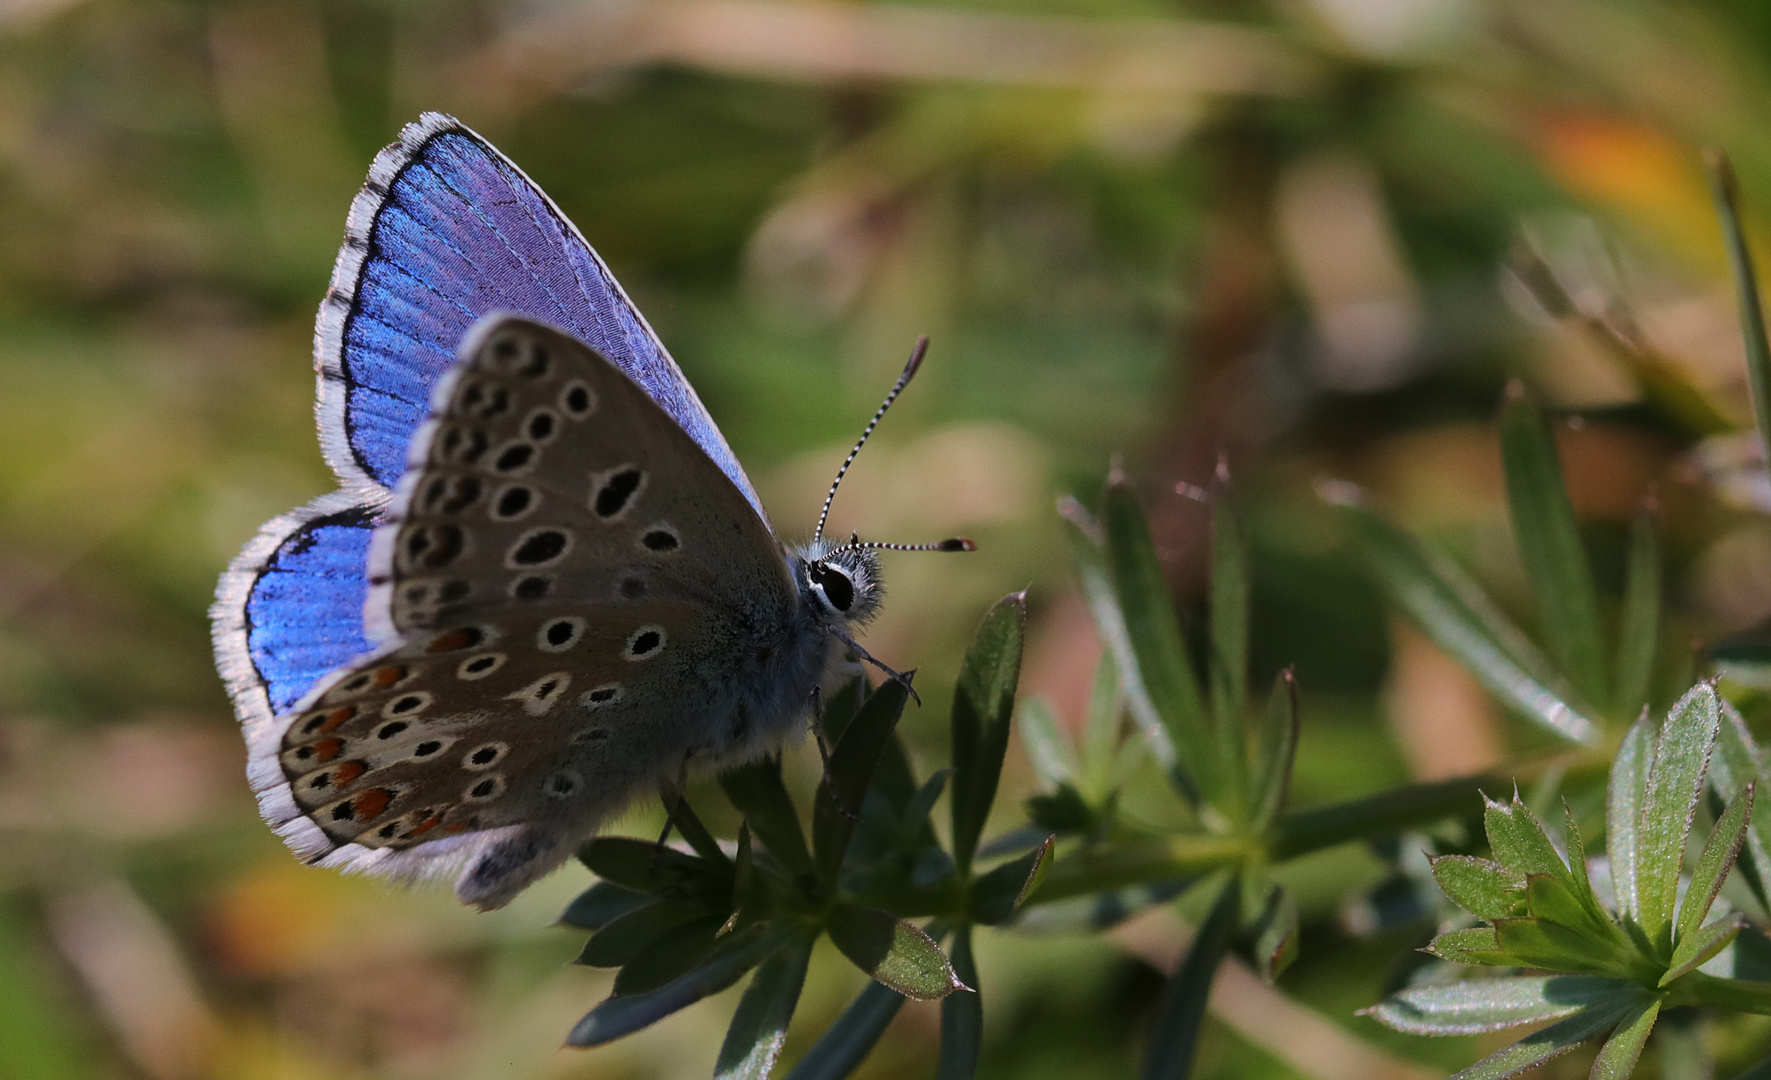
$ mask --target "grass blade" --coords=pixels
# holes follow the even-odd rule
[[[813,817],[813,848],[820,872],[826,883],[835,881],[853,835],[865,797],[885,748],[889,743],[908,700],[909,691],[903,684],[891,679],[870,694],[846,726],[831,754],[824,777],[816,792]]]
[[[1619,1022],[1597,1055],[1589,1075],[1592,1080],[1627,1080],[1632,1074],[1644,1045],[1657,1020],[1661,1004],[1659,998],[1650,998],[1636,1004]]]
[[[1738,183],[1731,164],[1725,154],[1718,151],[1708,155],[1709,177],[1736,286],[1737,300],[1745,347],[1750,388],[1761,441],[1767,448],[1766,461],[1771,464],[1771,386],[1771,344],[1768,339],[1756,272],[1740,214]]]
[[[1440,1036],[1480,1034],[1569,1016],[1593,1005],[1605,1003],[1631,991],[1629,983],[1589,976],[1553,975],[1473,979],[1443,984],[1408,987],[1363,1012],[1395,1030],[1410,1034]]]
[[[971,991],[950,994],[941,1002],[940,1044],[936,1080],[968,1080],[975,1075],[981,1051],[982,1027],[981,992],[972,948],[971,927],[962,925],[957,929],[951,951],[951,958],[955,974]]]
[[[1617,693],[1614,700],[1619,717],[1634,718],[1648,705],[1658,641],[1662,589],[1658,528],[1653,509],[1645,507],[1637,516],[1632,528],[1625,599],[1617,652]]]
[[[860,1066],[903,1005],[905,996],[878,981],[869,983],[829,1029],[795,1066],[786,1080],[842,1080]]]
[[[1221,788],[1218,805],[1233,817],[1244,813],[1247,765],[1242,728],[1248,665],[1249,633],[1249,582],[1247,540],[1230,482],[1227,463],[1220,459],[1215,473],[1211,500],[1213,545],[1210,575],[1210,629],[1209,680],[1214,741],[1219,752],[1216,767]]]
[[[1326,485],[1324,496],[1342,508],[1351,537],[1381,588],[1436,644],[1454,657],[1502,702],[1561,737],[1580,743],[1594,743],[1600,737],[1598,728],[1552,687],[1556,679],[1547,662],[1455,563],[1422,544],[1366,503],[1364,496],[1349,484]]]
[[[1607,851],[1615,899],[1620,915],[1633,917],[1636,907],[1640,858],[1638,832],[1649,764],[1652,758],[1653,728],[1645,713],[1628,731],[1614,757],[1609,780],[1607,803]]]
[[[1124,620],[1139,682],[1164,726],[1177,755],[1178,765],[1196,790],[1209,796],[1217,789],[1211,782],[1211,766],[1218,760],[1196,680],[1169,593],[1142,510],[1124,483],[1110,483],[1106,495],[1106,544],[1108,568],[1114,595]]]
[[[1541,413],[1518,380],[1508,383],[1500,419],[1500,438],[1514,533],[1536,599],[1542,636],[1584,698],[1590,702],[1606,702],[1610,697],[1606,658],[1591,567],[1579,535],[1554,441]]]
[[[1637,834],[1636,920],[1663,957],[1671,952],[1674,905],[1683,856],[1697,806],[1703,794],[1709,759],[1719,733],[1721,714],[1719,698],[1713,685],[1701,682],[1672,708],[1656,741],[1653,759],[1649,766]]]
[[[1253,791],[1254,804],[1250,815],[1251,829],[1257,833],[1264,832],[1283,808],[1288,793],[1299,730],[1299,715],[1296,679],[1292,669],[1286,668],[1277,678],[1264,712],[1258,751],[1259,756]]]
[[[954,859],[961,874],[968,871],[996,792],[1009,736],[1026,630],[1026,597],[1024,592],[1011,594],[990,608],[966,653],[965,662],[956,687],[952,711],[952,775],[950,796]]]
[[[1592,1005],[1575,1014],[1533,1033],[1454,1075],[1453,1080],[1506,1080],[1566,1053],[1581,1043],[1606,1033],[1635,1012],[1644,994],[1636,993],[1621,994],[1615,999]]]
[[[1212,909],[1179,966],[1166,985],[1153,1024],[1152,1043],[1140,1074],[1142,1080],[1178,1080],[1190,1074],[1213,979],[1226,953],[1237,922],[1241,884],[1234,876],[1224,884]]]
[[[810,955],[815,938],[807,937],[784,946],[758,967],[736,1010],[717,1059],[715,1080],[766,1080],[779,1056],[791,1018],[803,987]]]
[[[1042,788],[1048,790],[1076,779],[1080,769],[1070,739],[1048,701],[1041,698],[1023,702],[1017,714],[1018,726],[1022,738],[1023,752],[1032,766]]]

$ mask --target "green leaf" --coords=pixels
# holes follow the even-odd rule
[[[584,930],[596,931],[621,916],[653,902],[654,898],[646,894],[627,889],[608,881],[600,881],[574,899],[560,918],[560,924]]]
[[[727,915],[720,914],[685,923],[658,937],[622,965],[615,980],[613,991],[618,997],[648,992],[665,985],[697,966],[711,953],[727,920]]]
[[[1041,845],[1022,857],[1001,865],[975,879],[970,887],[969,906],[972,919],[979,924],[994,925],[1002,923],[1013,917],[1044,876],[1056,836],[1048,836]]]
[[[1597,1055],[1589,1075],[1592,1080],[1627,1080],[1632,1074],[1643,1047],[1658,1017],[1661,1001],[1657,998],[1649,998],[1634,1004],[1619,1022]]]
[[[1625,978],[1634,974],[1631,964],[1632,955],[1591,933],[1545,918],[1524,917],[1495,920],[1493,925],[1502,951],[1518,966],[1535,967],[1553,971],[1580,972]]]
[[[725,936],[702,964],[657,990],[632,996],[612,997],[599,1004],[576,1024],[567,1038],[567,1045],[585,1047],[600,1045],[640,1029],[732,985],[787,941],[786,933],[760,925]]]
[[[808,936],[800,940],[788,943],[759,966],[741,999],[728,1029],[716,1063],[715,1080],[767,1080],[783,1046],[787,1029],[804,984],[808,963],[815,937]]]
[[[1617,715],[1628,718],[1637,716],[1648,705],[1658,641],[1662,588],[1658,531],[1654,510],[1645,507],[1637,516],[1632,527],[1625,598],[1617,652]]]
[[[1614,757],[1608,784],[1607,809],[1607,853],[1617,907],[1621,916],[1633,916],[1636,910],[1640,855],[1638,833],[1649,765],[1652,759],[1653,729],[1645,713],[1627,732]]]
[[[1242,731],[1245,691],[1248,676],[1249,594],[1247,543],[1225,460],[1219,459],[1212,488],[1213,540],[1210,579],[1210,629],[1209,680],[1213,726],[1212,738],[1218,752],[1216,781],[1222,789],[1216,804],[1233,818],[1246,810],[1246,775],[1248,767]]]
[[[1662,955],[1670,955],[1672,944],[1672,921],[1683,855],[1698,803],[1702,797],[1709,758],[1719,733],[1721,715],[1719,698],[1712,684],[1700,683],[1673,707],[1660,731],[1649,768],[1637,836],[1638,850],[1636,920]]]
[[[870,982],[811,1049],[799,1061],[786,1080],[842,1080],[860,1066],[897,1014],[906,999],[903,995],[879,982]]]
[[[1152,1027],[1151,1044],[1139,1076],[1144,1080],[1162,1080],[1190,1075],[1212,982],[1229,946],[1238,921],[1240,882],[1232,876],[1222,887],[1218,897],[1180,964],[1165,986]]]
[[[622,967],[666,936],[678,931],[686,925],[709,917],[709,910],[697,905],[668,900],[655,902],[614,919],[590,938],[576,962],[585,965],[599,967]]]
[[[1177,767],[1198,792],[1208,797],[1217,790],[1211,784],[1210,765],[1218,761],[1202,701],[1170,595],[1142,510],[1123,482],[1110,482],[1105,497],[1106,550],[1110,582],[1128,634],[1132,658],[1139,682],[1177,754]]]
[[[1122,702],[1118,664],[1111,648],[1102,652],[1093,683],[1081,748],[1082,770],[1078,778],[1084,793],[1096,800],[1105,799],[1114,784],[1114,767],[1119,755]]]
[[[1251,829],[1257,833],[1265,832],[1283,807],[1288,793],[1299,729],[1299,712],[1296,680],[1292,669],[1286,668],[1276,679],[1264,710],[1258,750],[1258,765],[1253,787],[1253,805],[1250,815]]]
[[[1679,911],[1675,937],[1677,943],[1701,925],[1708,913],[1739,853],[1751,818],[1756,784],[1749,783],[1728,805],[1712,830],[1694,868]]]
[[[882,909],[841,903],[831,909],[826,928],[833,942],[850,961],[877,980],[907,996],[920,1000],[937,1000],[965,987],[936,943],[922,930]]]
[[[1524,875],[1510,870],[1498,863],[1469,856],[1452,855],[1431,858],[1431,865],[1434,878],[1446,896],[1463,909],[1482,919],[1495,919],[1519,914],[1523,909]]]
[[[1708,962],[1737,937],[1744,926],[1743,917],[1734,913],[1684,935],[1674,950],[1666,972],[1659,981],[1659,985],[1665,986]]]
[[[1531,1034],[1456,1074],[1451,1080],[1506,1080],[1564,1054],[1583,1042],[1600,1036],[1617,1026],[1620,1021],[1632,1015],[1646,995],[1638,987],[1629,991],[1620,991],[1617,997],[1594,1004],[1570,1016]]]
[[[969,992],[950,994],[941,1003],[940,1040],[936,1080],[968,1080],[975,1075],[980,1054],[982,1037],[982,1013],[980,985],[972,948],[971,927],[962,924],[956,931],[952,951],[953,966],[958,978],[969,988]]]
[[[655,842],[626,837],[599,837],[584,845],[579,854],[580,860],[600,878],[631,890],[662,897],[700,902],[710,907],[723,907],[729,904],[733,869],[729,862],[715,862],[659,845]]]
[[[819,870],[826,882],[834,884],[851,840],[864,800],[881,756],[892,737],[909,696],[907,687],[896,681],[887,681],[867,697],[831,752],[826,772],[816,792],[813,819],[813,844]]]
[[[1582,546],[1554,442],[1541,414],[1518,380],[1508,383],[1500,418],[1500,438],[1515,537],[1536,601],[1542,636],[1584,698],[1590,702],[1606,702],[1610,688],[1592,569]]]
[[[1621,962],[1626,962],[1631,952],[1628,939],[1590,895],[1583,897],[1564,878],[1535,874],[1527,876],[1526,909],[1531,917],[1578,933],[1591,942],[1593,952],[1609,951],[1617,953]]]
[[[1723,701],[1723,720],[1719,733],[1716,752],[1711,762],[1711,783],[1724,800],[1733,800],[1762,774],[1761,754],[1737,709]],[[1771,910],[1771,806],[1771,800],[1756,800],[1749,819],[1739,863],[1743,877],[1759,900],[1761,907]]]
[[[1013,593],[996,603],[985,617],[967,652],[955,692],[951,719],[953,772],[950,800],[952,815],[952,851],[960,873],[967,873],[996,793],[1009,736],[1025,636],[1026,600],[1025,593]]]
[[[1438,934],[1422,951],[1452,963],[1516,966],[1515,962],[1501,951],[1498,936],[1492,926],[1452,930]]]
[[[1410,1034],[1436,1036],[1471,1035],[1569,1016],[1589,1006],[1608,1003],[1636,992],[1633,984],[1592,976],[1556,975],[1469,979],[1452,983],[1411,987],[1396,993],[1376,1006],[1360,1011],[1396,1030]]]
[[[1049,702],[1043,699],[1034,699],[1021,704],[1017,717],[1024,752],[1042,787],[1048,790],[1076,779],[1080,771],[1068,734],[1063,729]]]
[[[1343,517],[1354,544],[1387,597],[1443,649],[1455,658],[1499,700],[1562,738],[1581,743],[1595,743],[1600,730],[1553,688],[1557,680],[1549,664],[1457,564],[1414,538],[1368,505],[1362,493],[1350,484],[1324,484],[1323,496],[1343,509]]]
[[[1091,724],[1109,719],[1101,715],[1103,691],[1111,686],[1112,722],[1116,729],[1120,696],[1138,727],[1143,742],[1164,771],[1174,769],[1177,751],[1141,677],[1128,626],[1118,600],[1108,562],[1105,528],[1073,498],[1059,499],[1059,509],[1068,524],[1074,559],[1083,596],[1105,648],[1104,658],[1112,658],[1112,668],[1098,671],[1091,709]],[[1091,758],[1091,768],[1106,776],[1108,762]],[[1092,737],[1100,742],[1101,731]]]
[[[717,841],[696,814],[687,800],[679,795],[673,808],[667,806],[671,825],[683,838],[698,856],[716,864],[729,863],[729,858],[720,847]]]
[[[816,878],[817,869],[807,848],[797,812],[781,777],[781,765],[778,757],[770,756],[721,773],[718,780],[731,802],[743,815],[753,836],[792,876]]]
[[[870,689],[864,677],[858,675],[843,683],[836,692],[828,696],[823,703],[822,725],[826,736],[832,743],[840,741],[868,695]]]
[[[1739,211],[1738,183],[1731,165],[1725,155],[1714,151],[1708,161],[1711,187],[1721,221],[1725,244],[1735,280],[1737,300],[1746,352],[1750,388],[1761,441],[1767,448],[1766,461],[1771,461],[1771,406],[1771,346],[1768,341],[1756,272]]]
[[[1496,859],[1513,873],[1550,875],[1573,889],[1574,883],[1571,872],[1560,853],[1549,839],[1537,817],[1515,792],[1510,804],[1488,802],[1485,807],[1484,822],[1487,836]]]
[[[1264,980],[1271,985],[1296,958],[1299,947],[1298,940],[1299,920],[1296,902],[1289,891],[1275,884],[1268,892],[1262,910],[1253,927],[1255,936],[1254,957],[1257,968]]]

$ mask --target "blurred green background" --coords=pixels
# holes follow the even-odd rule
[[[1754,0],[1270,0],[986,0],[970,5],[784,0],[0,1],[0,1077],[17,1078],[677,1077],[710,1070],[731,995],[592,1053],[557,1049],[571,1021],[607,993],[611,973],[568,965],[582,939],[549,924],[589,875],[569,867],[495,916],[458,909],[443,891],[405,891],[299,866],[257,818],[242,775],[244,753],[209,657],[205,612],[218,571],[262,521],[333,487],[313,438],[310,332],[350,200],[375,152],[423,109],[451,110],[495,142],[551,194],[601,252],[699,389],[787,535],[808,532],[826,482],[919,332],[933,336],[931,359],[845,484],[833,526],[899,541],[972,534],[980,554],[891,558],[891,599],[867,646],[896,667],[921,666],[928,706],[905,721],[922,762],[939,765],[955,658],[989,600],[1031,582],[1036,621],[1022,689],[1079,718],[1100,649],[1069,577],[1053,496],[1097,491],[1114,454],[1142,488],[1178,597],[1196,607],[1206,551],[1205,511],[1171,492],[1227,455],[1248,498],[1253,530],[1255,685],[1295,663],[1305,694],[1297,806],[1512,763],[1545,747],[1421,637],[1389,618],[1342,549],[1310,485],[1331,474],[1365,483],[1519,609],[1529,605],[1508,526],[1490,418],[1505,378],[1519,374],[1578,419],[1558,427],[1573,496],[1614,593],[1629,513],[1652,487],[1666,512],[1675,616],[1701,641],[1753,627],[1771,617],[1771,489],[1750,470],[1742,351],[1697,150],[1719,144],[1733,152],[1750,204],[1771,206],[1771,8]],[[1428,923],[1383,909],[1386,853],[1358,848],[1304,861],[1293,884],[1305,907],[1303,958],[1275,990],[1235,967],[1219,983],[1199,1071],[1214,1077],[1426,1077],[1472,1059],[1481,1041],[1405,1039],[1357,1017]],[[1165,910],[1099,939],[987,933],[985,1077],[1125,1076],[1185,927]],[[861,976],[821,954],[788,1042],[789,1061],[834,1018]],[[931,1073],[936,1011],[907,1006],[865,1075]],[[1031,777],[1012,749],[997,824],[1013,826]],[[1573,308],[1553,318],[1519,266],[1559,282]],[[640,806],[619,827],[649,835],[661,812]],[[802,749],[794,765],[807,792],[817,759]]]

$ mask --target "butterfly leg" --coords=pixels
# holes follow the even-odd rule
[[[859,821],[860,814],[846,805],[836,794],[836,787],[830,772],[831,754],[824,719],[821,688],[814,685],[810,695],[811,703],[812,729],[820,754],[823,769],[821,789],[829,793],[833,804],[840,813],[851,822]]]
[[[846,645],[859,659],[876,667],[889,678],[903,686],[919,707],[922,703],[920,697],[912,685],[915,670],[901,673],[888,666],[870,654],[848,635],[832,626],[830,632]]]
[[[679,818],[686,811],[685,800],[690,753],[684,753],[674,778],[666,778],[660,782],[660,796],[667,813],[664,825],[653,851],[648,870],[655,873],[658,860],[666,846],[671,832],[678,826]]]

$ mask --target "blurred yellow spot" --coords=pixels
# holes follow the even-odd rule
[[[1571,193],[1631,217],[1637,224],[1682,252],[1719,265],[1721,259],[1712,204],[1696,153],[1658,129],[1623,118],[1591,114],[1564,114],[1548,117],[1540,126],[1539,149],[1550,171]]]
[[[284,858],[268,860],[232,883],[219,897],[209,912],[208,935],[221,963],[241,975],[252,977],[278,976],[317,965],[328,945],[336,940],[341,911],[340,878],[333,872],[314,870]]]

